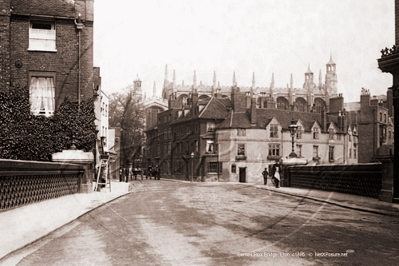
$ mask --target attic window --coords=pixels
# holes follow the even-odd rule
[[[215,127],[215,123],[211,122],[207,122],[207,132],[214,132]]]
[[[39,51],[49,51],[56,52],[56,37],[55,22],[49,21],[31,21],[29,31],[29,46],[28,50]]]
[[[270,138],[278,138],[278,125],[270,125]]]
[[[298,126],[296,134],[296,138],[298,139],[302,139],[302,127],[300,126]]]
[[[313,139],[319,139],[319,128],[318,127],[314,127],[313,130]]]
[[[334,140],[334,130],[333,129],[329,129],[329,138],[330,140]]]

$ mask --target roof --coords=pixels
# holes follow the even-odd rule
[[[296,121],[301,120],[305,131],[311,131],[311,130],[316,120],[321,125],[321,114],[316,113],[298,112],[284,110],[278,109],[256,109],[256,117],[257,121],[256,125],[251,125],[250,120],[250,116],[249,112],[238,112],[231,111],[223,122],[217,126],[218,129],[233,128],[265,128],[270,122],[275,117],[281,125],[284,130],[289,130],[289,127],[293,118]]]
[[[73,18],[75,17],[75,1],[71,0],[11,0],[11,6],[13,6],[13,13],[18,14],[46,15],[49,16],[70,17]]]
[[[197,113],[194,116],[191,110],[188,114],[183,117],[181,117],[172,122],[171,124],[175,124],[194,119],[198,118],[209,119],[225,119],[228,114],[228,112],[226,106],[220,101],[214,97],[212,97],[207,103],[206,105],[201,112]],[[202,102],[203,103],[206,101]]]

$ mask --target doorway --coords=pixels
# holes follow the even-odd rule
[[[245,183],[246,181],[246,169],[245,167],[243,168],[239,168],[239,182]]]

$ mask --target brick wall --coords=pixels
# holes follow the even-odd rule
[[[288,184],[292,187],[305,188],[331,191],[364,196],[378,198],[382,187],[382,164],[377,164],[352,165],[314,166],[294,166],[284,169],[284,179],[288,180]]]
[[[55,103],[57,108],[67,96],[71,101],[78,101],[78,71],[79,67],[78,34],[74,20],[78,13],[82,15],[84,26],[80,34],[80,79],[81,101],[93,97],[93,11],[92,1],[78,0],[75,3],[55,0],[37,0],[33,1],[17,0],[12,0],[13,10],[10,18],[10,0],[0,0],[0,30],[1,46],[0,51],[1,55],[0,90],[6,90],[9,84],[18,84],[22,86],[29,85],[29,72],[40,72],[55,73]],[[29,43],[29,31],[30,19],[43,19],[40,15],[54,15],[56,34],[56,52],[28,51]],[[16,61],[22,62],[22,67],[16,68]]]
[[[9,61],[10,57],[9,52],[9,36],[10,28],[9,30],[10,22],[10,0],[0,0],[0,91],[5,91],[8,86],[9,88],[9,82],[10,72]]]
[[[398,18],[399,14],[399,0],[395,0],[395,44],[399,44],[399,16]]]

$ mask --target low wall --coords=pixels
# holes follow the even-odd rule
[[[13,160],[8,160],[0,159],[0,211],[28,204],[79,192],[83,192],[85,181],[85,170],[86,166],[73,164]]]
[[[290,166],[285,169],[285,184],[292,187],[315,189],[338,192],[363,196],[378,198],[382,187],[382,163],[377,163],[375,164],[338,165],[299,166]]]

